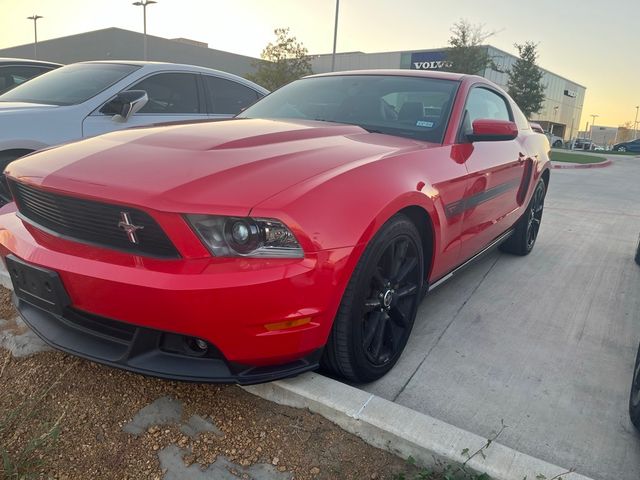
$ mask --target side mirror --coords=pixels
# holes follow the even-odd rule
[[[148,96],[145,90],[130,90],[118,93],[113,99],[108,102],[101,108],[100,113],[108,115],[113,115],[112,120],[118,122],[125,122],[135,113],[144,107],[148,101]]]
[[[466,135],[469,141],[473,142],[490,141],[503,141],[516,139],[518,135],[518,127],[514,122],[502,120],[490,119],[478,119],[473,122],[472,128],[472,132]]]

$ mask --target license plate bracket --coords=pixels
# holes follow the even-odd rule
[[[57,272],[27,263],[13,255],[9,255],[5,258],[8,271],[11,278],[15,293],[17,297],[35,306],[58,315],[62,315],[64,309],[70,305],[70,299]]]

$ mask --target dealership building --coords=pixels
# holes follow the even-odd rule
[[[143,34],[115,27],[38,42],[38,59],[66,64],[75,62],[93,60],[138,60],[143,58]],[[163,61],[203,66],[229,72],[243,77],[255,71],[255,65],[263,60],[210,48],[206,43],[182,38],[169,39],[148,35],[148,58],[152,61]],[[546,131],[552,131],[555,135],[569,139],[577,133],[582,112],[586,87],[543,69],[543,81],[546,86],[546,99],[540,112],[530,119],[540,123]],[[446,49],[374,53],[353,52],[336,54],[335,70],[376,69],[388,68],[397,69],[441,70],[446,65]],[[482,75],[506,89],[508,76],[506,72],[511,69],[518,57],[491,46],[485,46],[496,68],[487,68]],[[34,50],[33,43],[0,50],[0,57],[33,58]],[[331,71],[332,54],[312,55],[312,69],[316,74]]]
[[[577,134],[582,113],[586,88],[579,84],[543,68],[543,82],[546,87],[544,103],[539,113],[532,115],[532,120],[541,124],[545,131],[552,131],[554,135],[569,139]],[[425,70],[443,70],[446,65],[446,49],[400,51],[376,53],[351,52],[337,54],[335,60],[335,70],[379,69],[383,68]],[[512,68],[518,57],[491,46],[484,46],[495,64],[495,68],[487,68],[481,75],[499,85],[506,90],[508,78],[507,72]],[[313,56],[312,67],[315,73],[331,72],[332,54]]]

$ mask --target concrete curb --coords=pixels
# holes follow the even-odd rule
[[[556,162],[552,161],[552,169],[578,169],[599,168],[603,168],[611,165],[614,162],[610,159],[598,163],[584,164],[566,162]]]
[[[242,387],[248,392],[276,403],[299,408],[305,408],[326,418],[347,431],[356,435],[373,446],[384,449],[403,458],[413,457],[419,465],[430,467],[445,463],[462,464],[467,458],[461,453],[465,449],[473,453],[485,445],[486,439],[400,405],[315,373],[308,373],[298,377],[254,386]],[[495,480],[519,480],[544,475],[547,479],[566,472],[568,468],[559,467],[529,456],[495,442],[484,451],[486,458],[477,455],[467,463],[467,469],[478,474],[485,473]],[[582,475],[573,473],[562,476],[566,480],[592,480]]]

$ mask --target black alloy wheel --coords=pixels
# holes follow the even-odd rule
[[[505,242],[500,245],[500,251],[522,256],[527,255],[531,252],[536,242],[539,232],[541,224],[544,207],[544,203],[546,192],[546,184],[541,178],[537,183],[531,199],[524,213],[516,223],[512,234]]]
[[[399,213],[384,224],[364,251],[354,271],[344,294],[327,343],[322,361],[323,368],[332,374],[357,383],[369,382],[380,378],[392,368],[399,358],[408,340],[422,295],[424,271],[422,240],[412,220]]]
[[[543,213],[545,192],[544,185],[542,184],[538,184],[533,196],[529,207],[527,231],[526,235],[527,243],[527,248],[531,250],[537,238],[539,231]]]
[[[419,300],[419,293],[421,282],[419,275],[421,271],[418,264],[420,260],[416,245],[409,236],[399,236],[387,245],[386,249],[380,257],[371,277],[368,298],[364,301],[362,322],[362,348],[367,358],[373,365],[382,366],[394,359],[404,347],[402,341],[407,335],[407,329],[411,327],[409,319]]]
[[[630,417],[634,425],[640,430],[640,347],[639,347],[634,368],[634,372],[629,401],[629,411]]]

